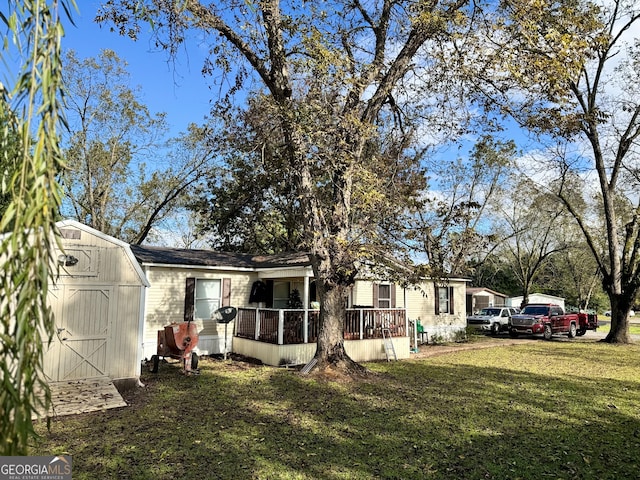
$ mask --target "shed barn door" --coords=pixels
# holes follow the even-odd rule
[[[107,360],[107,351],[111,318],[111,301],[113,294],[111,287],[87,287],[63,286],[62,291],[62,304],[57,310],[55,320],[56,331],[52,344],[45,357],[45,371],[52,381],[62,381],[103,376],[108,375]]]

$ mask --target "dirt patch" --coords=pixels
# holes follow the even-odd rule
[[[229,364],[233,364],[237,363],[241,364],[245,364],[249,367],[255,367],[262,366],[263,362],[258,359],[231,352],[227,354],[226,358]],[[206,361],[208,360],[215,361],[224,361],[224,356],[221,354],[214,354],[212,355],[200,357]]]

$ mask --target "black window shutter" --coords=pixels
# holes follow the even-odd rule
[[[437,316],[440,312],[439,301],[439,289],[437,284],[434,284],[434,297],[435,313]]]
[[[390,308],[396,308],[396,287],[394,283],[390,284],[390,297],[391,295],[390,302]]]
[[[454,291],[453,287],[449,287],[449,292],[448,290],[449,296],[448,294],[449,304],[449,312],[450,314],[454,314]]]
[[[195,286],[195,278],[190,277],[186,279],[185,295],[184,302],[184,321],[186,322],[193,321],[194,317]]]
[[[231,304],[231,279],[229,278],[223,278],[222,285],[222,305],[220,306],[230,306]]]

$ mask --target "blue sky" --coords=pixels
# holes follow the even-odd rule
[[[203,57],[196,45],[191,45],[188,52],[182,52],[173,64],[169,63],[167,53],[159,50],[152,45],[150,31],[142,32],[136,42],[126,37],[122,37],[116,32],[111,32],[108,25],[97,25],[94,20],[100,1],[84,0],[77,2],[80,12],[73,15],[75,26],[64,19],[65,35],[62,49],[75,51],[78,58],[97,57],[102,49],[111,49],[123,60],[127,62],[127,70],[131,76],[131,87],[140,86],[142,90],[140,99],[152,113],[166,112],[172,137],[184,131],[189,123],[202,123],[204,117],[209,111],[209,101],[213,95],[207,85],[207,79],[202,75],[201,70]]]

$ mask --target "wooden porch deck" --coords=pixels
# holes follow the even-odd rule
[[[240,307],[236,318],[234,336],[272,344],[287,345],[316,343],[319,327],[319,310],[254,308]],[[384,329],[390,337],[405,337],[408,331],[408,322],[405,308],[371,308],[350,308],[345,310],[344,333],[344,340],[382,339]]]

